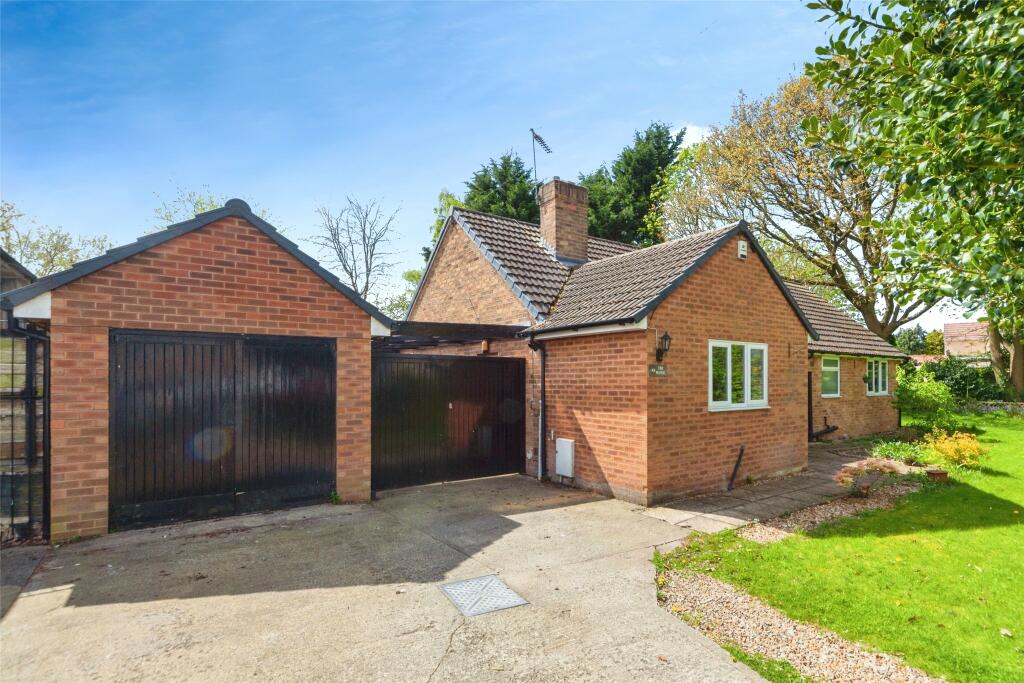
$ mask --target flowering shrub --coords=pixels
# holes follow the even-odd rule
[[[982,446],[973,434],[962,432],[954,432],[949,434],[935,429],[924,438],[924,447],[933,453],[945,463],[960,467],[974,468],[979,466],[988,449]]]

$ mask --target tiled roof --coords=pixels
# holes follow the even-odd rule
[[[529,304],[535,317],[547,314],[560,292],[570,271],[567,267],[555,259],[554,252],[541,241],[539,225],[504,217],[459,208],[453,210],[453,217],[467,232],[484,254],[507,280],[514,291]],[[605,239],[588,237],[588,254],[593,261],[635,250],[633,246]]]
[[[531,329],[540,331],[616,322],[635,321],[643,316],[643,312],[653,307],[673,286],[686,273],[715,248],[723,237],[734,230],[735,226],[667,242],[583,265],[573,271],[550,316]]]
[[[811,352],[892,357],[907,357],[904,353],[880,338],[865,327],[814,293],[809,287],[793,283],[786,284],[807,317],[819,334],[819,339],[810,341],[808,347]]]

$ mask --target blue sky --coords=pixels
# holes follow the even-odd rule
[[[115,243],[128,242],[154,226],[153,209],[179,187],[241,197],[265,209],[299,242],[314,229],[316,205],[339,206],[347,194],[401,209],[395,249],[400,268],[418,266],[439,189],[463,190],[462,183],[487,159],[512,149],[529,159],[531,126],[543,134],[555,153],[540,160],[540,176],[573,177],[613,158],[636,130],[657,119],[696,130],[725,121],[738,92],[763,95],[800,70],[827,31],[800,2],[482,4],[478,3],[99,3],[2,5],[2,115],[0,165],[3,198],[36,220],[83,234],[108,234]]]

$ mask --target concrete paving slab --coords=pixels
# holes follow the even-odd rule
[[[13,546],[0,550],[0,617],[5,615],[35,571],[37,567],[49,550],[48,546],[38,545]]]
[[[120,534],[63,546],[45,560],[0,625],[6,680],[55,680],[73,677],[94,680],[309,680],[411,681],[608,680],[735,681],[759,679],[709,640],[656,605],[652,548],[677,543],[689,530],[635,512],[625,503],[514,476],[397,492],[369,506],[321,506]],[[470,618],[464,617],[438,587],[441,583],[496,573],[530,604]]]

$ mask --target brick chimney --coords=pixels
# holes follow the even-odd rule
[[[542,240],[553,250],[560,261],[577,262],[587,261],[587,217],[588,201],[586,188],[560,179],[557,177],[541,186],[539,192],[540,216],[540,228]]]

